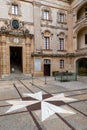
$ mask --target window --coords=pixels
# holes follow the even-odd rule
[[[60,68],[64,68],[64,60],[62,58],[60,61]]]
[[[52,22],[52,13],[51,8],[47,7],[43,7],[42,10],[42,20],[46,20],[50,22]]]
[[[44,49],[50,49],[50,38],[48,37],[44,37]]]
[[[64,50],[64,38],[59,38],[59,50]]]
[[[44,11],[43,16],[45,20],[49,20],[49,11],[45,10]]]
[[[49,62],[52,62],[48,59],[44,59],[44,64],[52,64]]]
[[[87,44],[87,34],[85,34],[85,44]]]
[[[58,22],[64,23],[65,21],[64,16],[65,18],[65,14],[61,13],[59,13],[58,16]]]
[[[12,4],[12,14],[18,15],[18,5],[16,5]]]
[[[11,1],[13,2],[9,2],[9,7],[8,14],[11,15],[21,16],[22,15],[21,12],[21,3],[18,1]]]

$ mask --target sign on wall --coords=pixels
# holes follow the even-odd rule
[[[37,58],[36,60],[35,58],[35,71],[41,71],[41,59]]]

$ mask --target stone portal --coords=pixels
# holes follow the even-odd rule
[[[14,68],[16,74],[17,73],[22,73],[23,69],[22,71],[22,47],[10,47],[10,71],[12,74],[12,68]]]

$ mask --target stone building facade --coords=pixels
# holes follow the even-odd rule
[[[0,55],[0,76],[10,75],[12,72],[12,68],[14,68],[16,73],[30,74],[34,74],[36,76],[42,76],[46,75],[49,76],[53,75],[53,73],[57,71],[61,72],[65,71],[81,73],[86,73],[87,71],[87,1],[85,0],[50,0],[0,0]]]

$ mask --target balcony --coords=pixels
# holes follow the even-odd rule
[[[76,50],[76,54],[75,52],[76,56],[82,56],[87,55],[87,47],[84,48],[83,48]]]
[[[74,28],[78,27],[80,24],[80,27],[82,23],[83,24],[87,23],[87,14],[84,16],[83,16],[78,19],[77,20],[75,24]]]

